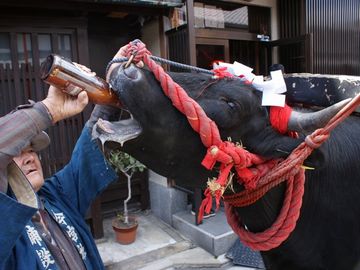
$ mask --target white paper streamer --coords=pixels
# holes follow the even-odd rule
[[[245,80],[252,82],[253,87],[259,91],[263,92],[262,103],[263,106],[278,106],[285,107],[285,95],[281,95],[287,91],[285,82],[283,76],[282,71],[280,70],[270,72],[271,76],[271,80],[264,81],[264,76],[257,76],[252,73],[253,69],[236,61],[232,64],[222,62],[214,63],[213,67],[214,69],[222,67],[226,67],[228,72],[236,76],[243,75]]]

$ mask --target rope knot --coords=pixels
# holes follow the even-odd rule
[[[137,39],[129,43],[127,46],[125,54],[126,56],[129,60],[129,62],[132,62],[137,63],[143,60],[145,54],[150,55],[151,55],[150,50],[149,52],[146,48],[146,46],[144,43]]]
[[[233,162],[232,157],[227,153],[225,144],[224,142],[219,146],[210,146],[207,151],[206,155],[202,162],[202,165],[206,168],[210,170],[213,169],[213,168],[217,161],[223,164],[228,164]]]
[[[201,222],[204,212],[209,213],[212,205],[212,197],[214,197],[216,201],[216,208],[218,208],[221,199],[226,188],[231,181],[232,175],[230,170],[234,167],[237,173],[239,182],[244,185],[245,189],[255,189],[260,175],[256,169],[248,168],[255,164],[260,164],[265,160],[255,155],[250,153],[241,146],[230,141],[224,141],[217,145],[209,146],[205,157],[202,162],[202,165],[208,169],[211,170],[217,162],[221,163],[219,175],[217,179],[212,179],[207,182],[208,187],[204,194],[206,197],[201,204],[198,219],[199,222]]]
[[[318,129],[311,134],[306,136],[305,141],[306,145],[307,145],[313,149],[317,149],[318,148],[329,138],[330,134],[325,129],[321,128],[319,129]]]

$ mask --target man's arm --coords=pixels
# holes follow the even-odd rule
[[[12,160],[13,157],[19,155],[24,147],[28,145],[31,139],[37,134],[51,125],[52,121],[44,104],[39,102],[26,105],[20,106],[12,113],[0,118],[0,172],[4,173],[8,165]],[[7,181],[2,177],[0,179],[0,191],[4,193],[7,189]]]
[[[20,106],[13,112],[1,118],[0,120],[0,212],[2,215],[0,225],[0,269],[2,269],[3,264],[10,255],[15,244],[24,229],[25,226],[32,216],[37,210],[38,205],[35,193],[28,182],[20,171],[12,162],[13,157],[19,155],[24,146],[27,146],[33,137],[40,132],[50,126],[54,122],[79,113],[86,105],[88,100],[86,93],[80,95],[76,98],[69,99],[64,93],[50,86],[48,97],[41,102],[29,105]],[[12,191],[15,195],[15,199],[10,193],[8,189],[8,180],[13,179]],[[10,174],[10,171],[15,172]]]
[[[53,190],[60,190],[59,196],[66,198],[69,203],[72,206],[76,207],[82,216],[84,217],[92,201],[113,181],[117,179],[117,175],[104,156],[96,141],[92,140],[91,136],[91,132],[88,126],[86,125],[83,130],[81,135],[78,140],[74,149],[70,162],[50,179],[52,181],[46,181],[44,187]]]

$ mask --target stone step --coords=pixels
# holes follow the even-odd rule
[[[183,251],[153,262],[136,270],[152,270],[189,269],[200,269],[204,268],[217,269],[223,269],[221,268],[230,261],[223,256],[215,257],[203,249],[198,247],[194,247],[194,248]]]
[[[170,258],[175,255],[180,254],[185,251],[193,248],[192,242],[187,241],[183,241],[170,245],[132,257],[122,261],[105,266],[107,270],[136,270],[143,269],[158,270],[166,268],[165,266],[170,266],[173,262]]]
[[[173,223],[173,227],[177,230],[183,235],[188,238],[196,244],[215,256],[218,256],[227,252],[234,243],[238,237],[232,230],[228,224],[226,218],[225,214],[223,210],[218,211],[215,216],[203,220],[203,223],[199,225],[195,225],[195,218],[188,209],[177,213],[173,215],[172,219]]]

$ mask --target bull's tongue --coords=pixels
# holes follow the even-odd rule
[[[96,124],[94,125],[92,133],[92,137],[96,139],[97,137],[101,142],[103,146],[106,141],[111,141],[120,143],[122,147],[126,141],[133,139],[137,137],[141,134],[142,130],[141,126],[139,124],[136,120],[132,118],[119,121],[115,122],[110,122],[99,118]]]

